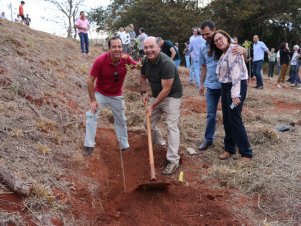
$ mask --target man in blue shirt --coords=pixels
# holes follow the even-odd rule
[[[197,88],[199,89],[200,87],[200,53],[201,47],[205,45],[205,39],[201,37],[202,36],[198,33],[191,41],[189,46],[189,50],[191,53],[192,62],[192,66],[194,74],[194,76]],[[191,80],[190,83],[192,82]]]
[[[262,89],[263,89],[263,81],[261,73],[263,63],[264,59],[264,53],[267,52],[271,57],[272,55],[267,47],[264,42],[260,41],[259,42],[259,37],[258,35],[254,35],[253,38],[253,43],[254,41],[253,48],[253,67],[254,73],[256,77],[256,86],[253,88]]]
[[[200,150],[204,150],[213,144],[214,137],[216,126],[216,116],[218,103],[221,95],[221,85],[217,78],[216,70],[217,62],[214,56],[208,56],[208,51],[210,47],[210,43],[215,30],[215,25],[210,21],[204,21],[201,25],[201,33],[202,37],[206,40],[206,44],[201,48],[199,59],[201,67],[201,82],[199,91],[201,95],[203,95],[205,86],[207,89],[206,93],[207,111],[207,118],[205,134],[205,139],[203,143],[197,148]]]
[[[201,25],[201,33],[202,37],[206,40],[206,44],[201,48],[200,55],[201,74],[201,78],[200,89],[199,88],[200,95],[204,95],[204,88],[207,88],[206,92],[207,114],[207,119],[205,133],[205,137],[204,142],[197,148],[202,151],[206,149],[213,144],[214,137],[216,128],[216,120],[217,108],[218,104],[221,94],[221,85],[217,78],[216,68],[217,66],[217,60],[214,55],[208,57],[208,51],[210,47],[210,43],[215,30],[215,25],[210,21],[204,21]],[[244,55],[245,59],[247,54],[246,50],[242,47],[237,46],[233,51],[236,54]]]

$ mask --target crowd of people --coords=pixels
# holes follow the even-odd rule
[[[273,78],[277,67],[277,73],[278,75],[276,87],[279,88],[287,88],[290,86],[285,83],[289,82],[291,87],[296,87],[301,90],[301,51],[299,45],[293,45],[293,51],[290,51],[289,44],[284,42],[280,43],[278,51],[274,48],[269,49],[263,41],[260,41],[258,35],[253,35],[253,45],[251,46],[250,53],[245,60],[249,73],[251,77],[256,77],[256,86],[253,88],[259,89],[263,89],[264,86],[263,81],[263,68],[265,53],[267,53],[268,59],[268,65],[267,69],[268,78]],[[201,35],[200,28],[193,28],[191,33],[193,33],[188,42],[185,43],[185,47],[183,53],[185,57],[185,66],[190,69],[190,82],[191,84],[195,83],[197,88],[199,88],[199,72],[201,68],[199,64],[199,54],[203,41]],[[237,37],[231,37],[231,44],[235,44],[239,45]],[[286,81],[285,77],[288,75],[290,76]]]

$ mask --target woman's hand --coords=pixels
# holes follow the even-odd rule
[[[232,98],[232,103],[236,104],[234,105],[237,106],[241,103],[240,98],[236,97],[237,98]]]

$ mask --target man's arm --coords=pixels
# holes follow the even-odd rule
[[[167,79],[161,80],[162,89],[160,93],[158,95],[154,102],[149,106],[148,106],[146,111],[147,111],[149,115],[151,115],[154,108],[162,102],[168,95],[171,89],[174,80],[173,78],[171,79]]]
[[[272,57],[273,56],[271,52],[270,52],[268,48],[265,52],[270,56]]]
[[[172,47],[169,49],[171,53],[171,57],[170,57],[173,61],[176,55],[176,52],[174,48],[175,47]]]
[[[94,114],[97,110],[98,106],[98,104],[95,97],[94,87],[94,83],[96,79],[96,77],[91,76],[90,75],[87,79],[88,95],[89,93],[90,103],[91,109]]]
[[[247,49],[238,45],[235,45],[232,51],[233,54],[238,55],[243,55],[244,59],[247,60]]]
[[[146,93],[147,87],[147,77],[146,79],[145,75],[141,74],[140,77],[140,89],[141,95],[144,93]]]
[[[201,69],[201,74],[200,87],[199,91],[200,95],[204,95],[204,82],[206,78],[207,68],[205,64],[202,64]]]

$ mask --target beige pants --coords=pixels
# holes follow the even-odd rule
[[[173,163],[178,164],[180,157],[178,153],[179,149],[180,139],[180,132],[178,126],[178,122],[180,115],[181,98],[166,97],[159,105],[154,108],[150,119],[152,134],[153,143],[158,144],[165,144],[164,140],[159,128],[157,126],[158,121],[160,120],[163,114],[165,114],[165,123],[167,127],[168,135],[167,134],[168,143],[168,147],[166,157],[169,162]],[[151,103],[155,101],[153,97],[150,102]]]

